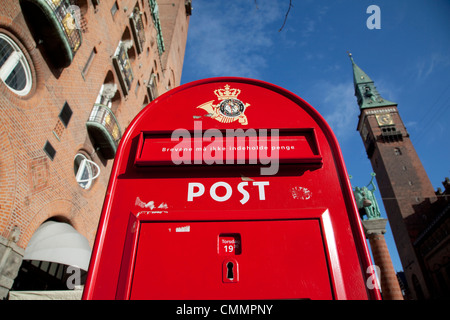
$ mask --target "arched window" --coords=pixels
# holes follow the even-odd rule
[[[81,187],[85,189],[89,189],[92,185],[92,181],[97,178],[100,172],[99,166],[92,161],[88,159],[85,155],[81,153],[77,153],[74,159],[74,172],[77,182]]]
[[[113,57],[113,63],[124,95],[128,95],[134,77],[131,64],[135,61],[137,54],[132,42],[130,30],[127,26],[121,40],[118,45]]]
[[[32,79],[30,67],[22,51],[16,43],[11,38],[0,32],[0,77],[1,79],[11,91],[18,95],[23,96],[27,95],[30,91],[32,86]]]
[[[149,80],[148,79],[147,89],[150,99],[150,101],[152,101],[158,97],[158,87],[157,89],[158,81],[157,76],[152,69]]]

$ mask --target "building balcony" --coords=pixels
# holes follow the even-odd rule
[[[147,91],[150,99],[150,101],[152,101],[158,97],[157,80],[157,78],[155,74],[153,72],[150,76],[147,87]]]
[[[144,50],[144,44],[146,39],[145,36],[145,32],[144,25],[142,19],[142,14],[139,10],[139,8],[135,7],[130,17],[130,23],[132,27],[132,31],[134,38],[134,42],[136,45],[136,47],[138,54],[142,53]]]
[[[86,125],[89,135],[93,141],[94,147],[99,150],[105,159],[113,159],[116,153],[119,142],[121,138],[121,131],[117,120],[110,108],[104,105],[98,104],[95,103]]]
[[[118,46],[114,55],[112,59],[114,67],[118,76],[119,82],[123,91],[124,95],[127,95],[131,87],[131,84],[134,78],[128,53],[128,51],[132,46],[132,41],[121,41]]]
[[[34,37],[37,44],[43,48],[47,57],[55,68],[64,68],[69,66],[81,44],[82,40],[81,29],[78,21],[76,17],[79,12],[79,7],[75,6],[71,0],[20,0],[22,11],[30,30]]]

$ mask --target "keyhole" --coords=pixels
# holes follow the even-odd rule
[[[227,277],[229,280],[233,280],[234,278],[234,270],[233,272],[234,267],[234,263],[232,262],[228,262],[227,265]]]

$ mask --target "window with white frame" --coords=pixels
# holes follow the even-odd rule
[[[9,37],[6,34],[0,33],[0,78],[11,91],[18,95],[23,96],[27,95],[30,91],[32,86],[32,79],[30,67],[22,51],[16,43]]]
[[[97,178],[100,173],[100,169],[98,165],[94,162],[88,159],[85,155],[81,153],[77,153],[74,159],[74,171],[77,183],[84,189],[88,189],[92,186],[92,181]]]

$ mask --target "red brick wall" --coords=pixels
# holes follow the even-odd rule
[[[375,147],[370,159],[373,170],[376,174],[376,178],[379,189],[397,247],[398,252],[408,280],[415,274],[425,289],[420,263],[413,247],[413,243],[417,236],[426,226],[427,221],[424,216],[433,214],[427,210],[427,204],[436,201],[434,189],[426,173],[410,139],[409,135],[401,119],[396,106],[382,107],[363,110],[361,116],[368,125],[369,134],[375,142]],[[392,117],[397,131],[401,132],[403,138],[385,143],[380,137],[382,130],[376,119],[376,113],[390,113]],[[367,151],[368,145],[367,141],[365,145]]]
[[[409,219],[410,222],[408,228],[411,236],[414,238],[417,234],[426,225],[415,220],[413,215],[422,215],[427,213],[419,208],[419,204],[428,198],[432,202],[436,200],[434,189],[423,166],[416,152],[398,112],[391,113],[396,129],[402,133],[402,139],[398,141],[383,142],[378,139],[375,150],[371,159],[372,166],[377,175],[376,177],[387,213],[392,212],[398,212],[402,219]],[[381,134],[381,129],[378,125],[375,115],[368,115],[366,120],[369,124],[373,137],[379,137]]]
[[[7,238],[11,229],[16,225],[20,227],[21,234],[18,246],[25,248],[30,238],[41,223],[52,217],[69,222],[93,244],[113,160],[100,160],[93,147],[86,129],[86,123],[107,74],[112,75],[120,93],[120,99],[114,110],[122,132],[141,109],[147,94],[146,85],[154,65],[160,74],[159,93],[167,91],[168,80],[172,78],[171,87],[179,86],[189,19],[184,12],[184,0],[175,0],[177,10],[170,28],[174,28],[172,42],[167,48],[176,48],[175,54],[166,51],[160,60],[157,50],[155,39],[156,34],[147,0],[119,0],[119,9],[113,18],[110,11],[114,1],[104,0],[95,10],[91,1],[81,1],[86,32],[82,33],[82,43],[70,66],[60,71],[52,69],[50,63],[45,60],[38,46],[32,37],[20,9],[18,1],[4,1],[0,7],[0,31],[7,34],[16,41],[24,52],[33,71],[33,88],[26,97],[17,97],[0,80],[0,236]],[[136,56],[131,65],[135,77],[127,97],[122,91],[111,59],[127,27],[131,29],[129,17],[136,2],[145,14],[146,41],[143,52]],[[81,188],[75,180],[74,169],[74,158],[79,150],[84,150],[101,169],[101,174],[87,191]],[[61,127],[58,115],[66,101],[74,112],[67,128]],[[56,156],[52,162],[42,149],[48,140],[56,150]],[[94,47],[97,52],[84,76],[82,72]],[[58,132],[58,139],[52,131]],[[161,66],[161,61],[168,64]],[[138,81],[140,85],[136,91]]]

